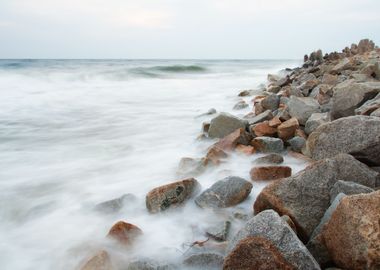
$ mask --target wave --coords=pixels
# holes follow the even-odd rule
[[[207,70],[207,69],[201,66],[195,65],[171,65],[169,66],[157,66],[150,68],[152,69],[165,72],[186,73],[189,72],[206,72]]]

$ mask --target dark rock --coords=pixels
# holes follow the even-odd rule
[[[224,208],[236,205],[243,201],[247,198],[251,191],[252,187],[251,183],[239,177],[234,176],[230,176],[218,181],[199,195],[195,200],[197,205],[203,208]]]
[[[228,135],[238,129],[241,128],[245,129],[247,125],[247,121],[245,121],[239,118],[229,114],[225,113],[220,113],[220,114],[211,120],[210,125],[209,132],[208,130],[209,137],[214,138],[222,138]]]
[[[198,269],[221,269],[223,264],[224,259],[222,255],[215,253],[197,253],[199,254],[194,254],[186,258],[183,262],[185,266]]]
[[[280,100],[280,96],[279,96],[275,94],[272,94],[264,98],[261,102],[261,104],[264,110],[268,110],[272,111],[276,110],[279,106]]]
[[[284,178],[291,176],[291,168],[287,166],[261,166],[259,167],[253,167],[250,172],[251,180],[274,180]]]
[[[266,120],[271,120],[273,117],[273,115],[271,111],[269,110],[267,110],[262,113],[256,116],[252,117],[247,117],[246,120],[247,120],[249,125],[257,124],[258,123],[262,122]]]
[[[254,162],[258,164],[279,164],[284,162],[283,156],[279,154],[273,153],[256,159]]]
[[[287,141],[290,145],[290,147],[292,151],[301,153],[302,148],[305,146],[306,142],[305,138],[297,136],[296,136],[291,139]]]
[[[114,213],[119,211],[124,207],[126,203],[133,203],[138,199],[132,194],[126,194],[118,198],[100,203],[95,206],[95,210],[102,213],[107,214],[109,214]]]
[[[210,227],[206,229],[206,234],[210,237],[218,241],[225,241],[227,238],[230,230],[231,224],[231,222],[227,220],[228,221],[223,221]]]
[[[282,152],[284,149],[283,141],[281,139],[268,137],[257,137],[252,140],[251,145],[258,151],[266,153],[267,152]]]
[[[337,195],[340,193],[342,193],[347,195],[351,195],[363,193],[369,193],[374,191],[373,189],[363,185],[354,182],[338,180],[333,186],[330,191],[330,202],[332,203]]]
[[[151,213],[155,213],[166,210],[169,208],[175,207],[183,203],[188,199],[194,195],[199,188],[199,184],[197,180],[193,178],[190,178],[162,186],[156,188],[150,191],[146,196],[146,204],[147,208]]]
[[[210,127],[210,123],[209,122],[205,122],[203,123],[202,124],[202,132],[204,133],[208,133],[209,127]]]
[[[294,117],[298,120],[301,125],[304,125],[308,119],[313,113],[320,112],[320,108],[318,102],[312,98],[307,97],[303,98],[299,97],[291,96],[290,99],[288,106],[290,116]]]

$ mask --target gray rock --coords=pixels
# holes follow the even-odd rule
[[[318,127],[323,124],[329,122],[330,122],[330,117],[328,113],[313,113],[307,121],[306,120],[305,127],[305,133],[309,135],[310,134]]]
[[[150,259],[141,259],[137,260],[130,262],[127,268],[127,270],[175,270],[175,267],[171,265],[166,264],[162,264],[154,260]]]
[[[326,247],[323,238],[321,234],[323,228],[328,222],[330,220],[333,213],[337,207],[343,197],[347,196],[340,192],[332,202],[330,206],[326,211],[320,222],[312,234],[309,241],[306,246],[310,252],[318,262],[321,266],[325,266],[329,264],[332,260]]]
[[[248,107],[249,105],[243,100],[242,100],[238,102],[234,105],[233,109],[236,110],[240,110]]]
[[[253,117],[249,117],[245,119],[247,120],[249,125],[253,125],[267,120],[271,120],[273,117],[273,115],[271,111],[269,110],[267,110],[258,115]]]
[[[206,158],[195,158],[185,157],[181,159],[176,174],[180,177],[194,177],[199,175],[203,173],[207,168],[208,162]]]
[[[294,176],[270,183],[261,191],[254,204],[255,214],[267,209],[275,209],[280,215],[288,215],[293,220],[297,227],[297,231],[302,240],[307,241],[325,213],[330,204],[330,190],[338,180],[350,180],[355,179],[356,182],[373,188],[376,184],[378,173],[372,170],[364,164],[358,161],[352,156],[345,154],[340,154],[332,158],[321,160],[310,165],[305,169],[301,171]]]
[[[256,159],[254,162],[258,164],[280,164],[284,162],[284,159],[282,155],[274,153],[261,157]]]
[[[216,109],[212,108],[210,109],[205,113],[198,115],[198,117],[200,117],[208,115],[216,114],[217,113]]]
[[[290,99],[288,106],[288,109],[290,116],[297,118],[297,119],[301,125],[304,125],[310,116],[314,113],[320,112],[320,108],[319,104],[315,99],[307,97],[301,98],[303,97],[299,97],[291,96]]]
[[[233,238],[229,243],[226,252],[231,253],[235,247],[239,244],[239,242],[249,237],[261,236],[273,243],[286,260],[296,268],[294,269],[320,269],[318,264],[288,224],[273,210],[266,210],[253,217],[246,224]]]
[[[224,259],[222,255],[215,253],[197,253],[199,254],[194,254],[186,258],[183,262],[184,265],[191,268],[200,269],[210,269],[208,270],[215,269],[222,269],[222,267]]]
[[[332,119],[337,119],[343,117],[351,116],[355,114],[355,110],[359,107],[365,102],[375,97],[380,91],[380,82],[372,82],[358,83],[350,80],[339,84],[334,88],[334,93],[332,99],[333,104],[331,113]]]
[[[349,58],[343,58],[339,63],[332,68],[330,72],[333,74],[337,74],[343,71],[344,70],[351,69],[353,65]]]
[[[247,198],[251,191],[252,187],[251,183],[239,177],[234,176],[230,176],[218,181],[195,198],[195,203],[202,208],[224,208],[236,205],[243,201]]]
[[[95,206],[95,210],[102,213],[107,214],[111,214],[119,211],[128,203],[132,203],[136,202],[137,199],[135,195],[131,194],[126,194],[118,198],[100,203]]]
[[[317,160],[333,156],[339,153],[348,153],[370,166],[375,166],[380,164],[380,155],[378,154],[380,151],[380,119],[376,117],[364,116],[352,116],[333,121],[320,126],[309,136],[304,150],[304,154],[312,158]]]
[[[376,117],[380,117],[380,108],[376,110],[371,113],[370,116]]]
[[[227,220],[218,223],[206,229],[206,234],[210,237],[218,241],[225,241],[227,238],[230,230],[231,224],[231,222]]]
[[[303,148],[306,143],[306,139],[303,139],[305,138],[298,136],[296,136],[287,141],[290,145],[290,147],[292,151],[301,153],[302,148]]]
[[[274,110],[278,109],[280,101],[280,96],[279,96],[275,94],[272,94],[264,98],[261,102],[262,107],[266,110],[274,111]]]
[[[376,97],[372,99],[367,101],[362,105],[359,108],[355,109],[355,114],[358,115],[369,115],[373,112],[380,108],[380,92]]]
[[[234,116],[227,113],[220,113],[220,114],[211,120],[209,129],[208,133],[210,138],[222,138],[228,135],[234,131],[240,128],[246,129],[247,123],[248,125],[247,121]]]
[[[351,181],[346,181],[338,180],[333,186],[330,191],[330,201],[333,202],[335,198],[339,193],[343,193],[347,195],[351,195],[363,193],[369,193],[374,191],[374,189],[368,187]]]
[[[284,149],[284,145],[282,140],[278,138],[266,137],[257,137],[253,139],[251,143],[254,148],[258,151],[266,153],[270,153],[270,152],[274,153],[278,153],[283,151]]]

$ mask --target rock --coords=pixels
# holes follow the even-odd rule
[[[339,84],[334,88],[334,93],[332,99],[332,108],[331,113],[332,119],[337,119],[343,117],[351,116],[355,114],[355,110],[359,107],[365,102],[375,97],[380,91],[380,82],[373,82],[357,83],[350,80]]]
[[[255,90],[245,90],[241,91],[238,95],[240,97],[242,97],[251,96],[255,94]]]
[[[233,109],[236,110],[240,110],[248,107],[249,105],[243,100],[240,101],[234,105]]]
[[[109,254],[106,251],[102,250],[97,254],[87,261],[81,269],[82,270],[112,270],[114,269],[111,262]]]
[[[343,58],[340,62],[331,69],[330,73],[334,74],[338,74],[344,70],[351,69],[352,69],[353,65],[349,58]]]
[[[210,127],[210,123],[208,122],[203,122],[202,125],[202,132],[204,133],[208,133],[209,127]]]
[[[278,136],[283,140],[288,140],[294,136],[295,132],[299,127],[299,123],[297,119],[297,118],[294,117],[284,122],[280,125],[279,125],[277,129],[278,131]]]
[[[241,128],[234,131],[223,138],[216,143],[215,146],[220,149],[224,151],[232,151],[237,145],[238,144],[248,145],[252,139],[251,135],[242,128]]]
[[[216,182],[209,188],[204,191],[195,199],[195,203],[202,208],[224,208],[236,205],[243,201],[247,198],[251,191],[252,187],[251,183],[239,177],[234,176],[230,176]]]
[[[331,258],[329,253],[325,245],[323,237],[321,233],[324,227],[328,222],[330,220],[333,213],[337,207],[340,202],[342,198],[346,196],[341,192],[332,202],[330,206],[326,211],[324,215],[319,224],[313,232],[308,243],[306,245],[308,249],[321,266],[326,266],[331,264]]]
[[[231,222],[227,220],[228,221],[223,221],[206,229],[206,234],[210,237],[218,241],[226,241],[227,238],[230,230],[231,224]]]
[[[254,162],[258,164],[279,164],[284,162],[283,156],[279,154],[273,153],[256,159]]]
[[[320,112],[320,110],[319,103],[315,100],[313,98],[305,97],[304,98],[300,97],[291,96],[290,99],[288,106],[290,116],[294,117],[298,120],[301,125],[304,125],[308,119],[313,113]]]
[[[250,174],[252,180],[272,180],[279,179],[291,176],[291,168],[287,166],[262,166],[258,167],[255,167],[251,169]]]
[[[282,152],[284,149],[283,141],[281,139],[268,137],[257,137],[252,140],[251,145],[258,151],[266,153],[267,152]]]
[[[276,134],[277,133],[277,129],[269,126],[269,121],[265,121],[260,123],[259,123],[252,126],[251,127],[252,132],[256,135],[254,136],[272,136]]]
[[[108,214],[115,213],[119,211],[124,207],[126,203],[130,203],[130,202],[134,203],[137,199],[133,194],[124,194],[124,195],[118,198],[100,203],[95,206],[95,210],[104,214]]]
[[[129,263],[128,268],[127,266],[126,270],[175,270],[176,268],[174,266],[166,264],[163,264],[151,259],[139,259]]]
[[[198,117],[206,116],[209,115],[216,114],[217,113],[216,109],[212,108],[210,109],[205,113],[203,113],[197,116]]]
[[[333,186],[330,191],[330,202],[332,203],[337,195],[340,193],[342,193],[347,195],[351,195],[363,193],[369,193],[374,191],[373,189],[363,185],[350,181],[346,181],[338,180]]]
[[[199,184],[197,180],[193,178],[183,180],[179,181],[169,184],[158,187],[150,191],[146,196],[146,204],[147,208],[151,213],[155,213],[166,210],[170,208],[175,207],[183,203],[188,199],[194,195],[199,188]]]
[[[297,136],[287,141],[290,145],[290,147],[292,150],[292,151],[301,153],[302,148],[305,146],[306,142],[305,138]]]
[[[225,113],[220,113],[220,114],[211,120],[210,125],[209,131],[208,133],[210,138],[222,138],[228,135],[238,129],[241,128],[245,129],[247,124],[247,122],[241,119],[229,114]]]
[[[375,166],[380,163],[380,157],[378,154],[380,151],[380,119],[375,117],[361,116],[353,116],[340,119],[334,121],[320,126],[312,133],[310,135],[306,143],[304,154],[314,159],[318,160],[324,158],[331,157],[339,153],[347,153],[351,154],[361,161],[371,166]]]
[[[223,264],[224,259],[222,255],[215,253],[201,253],[197,254],[194,254],[186,258],[183,262],[184,265],[188,267],[199,269],[221,269]]]
[[[373,41],[368,39],[361,39],[357,47],[358,53],[361,54],[365,53],[365,52],[373,50],[375,47],[375,45]]]
[[[327,249],[332,257],[335,264],[339,267],[346,269],[371,269],[375,270],[380,268],[380,244],[379,240],[380,230],[380,213],[379,209],[380,201],[380,191],[376,191],[368,194],[353,195],[344,197],[341,201],[332,215],[330,220],[325,226],[322,233]]]
[[[289,114],[287,109],[281,109],[283,108],[279,109],[275,115],[282,121],[286,121],[290,119],[292,117]]]
[[[326,73],[325,73],[322,78],[322,84],[332,85],[336,85],[338,82],[338,77],[337,75],[333,75]]]
[[[275,116],[277,117],[275,117],[269,121],[269,126],[275,128],[276,128],[280,125],[281,125],[282,122],[279,117]]]
[[[309,135],[310,134],[318,127],[321,125],[330,121],[330,117],[328,113],[313,113],[310,117],[306,122],[305,127],[305,133]]]
[[[281,87],[277,85],[270,85],[267,90],[267,92],[277,94],[281,89]]]
[[[228,156],[223,150],[219,148],[215,145],[213,145],[213,146],[209,148],[208,153],[207,151],[206,159],[212,162],[214,165],[218,165],[221,161],[221,159],[223,159],[227,157]]]
[[[250,117],[246,118],[249,124],[249,125],[253,125],[264,121],[269,120],[273,118],[273,115],[271,111],[269,110],[267,110],[262,113],[256,116],[252,117]]]
[[[280,217],[282,218],[281,219],[287,223],[292,230],[296,233],[297,233],[295,224],[294,223],[289,216],[285,215],[284,215]]]
[[[229,243],[227,249],[227,255],[224,264],[224,269],[306,269],[310,270],[315,269],[320,269],[317,263],[287,223],[281,219],[279,215],[274,210],[266,210],[251,218],[245,225],[233,238]],[[242,264],[243,266],[256,265],[264,268],[238,268]],[[294,268],[280,268],[284,265]],[[246,238],[254,238],[246,242]],[[276,265],[281,262],[284,264]],[[274,266],[278,268],[270,268]]]
[[[278,109],[280,101],[280,96],[279,96],[275,94],[270,94],[270,95],[264,98],[261,102],[261,106],[262,106],[264,110],[268,110],[273,111],[277,109]]]
[[[330,204],[330,190],[337,180],[354,180],[358,183],[372,187],[376,185],[378,173],[372,170],[362,163],[358,161],[351,156],[346,154],[340,154],[332,158],[321,160],[310,165],[295,175],[281,180],[272,182],[263,189],[257,198],[254,204],[254,212],[258,213],[266,209],[273,209],[282,215],[288,215],[296,225],[298,234],[303,241],[307,241],[314,230],[320,221]]]
[[[242,145],[243,144],[239,144],[237,145],[235,150],[238,152],[242,153],[246,155],[251,155],[255,153],[255,151],[254,147],[250,146]]]
[[[138,236],[142,235],[142,230],[136,226],[132,224],[121,221],[120,221],[115,224],[112,227],[109,232],[107,236],[118,241],[120,243],[126,245],[131,245],[135,240]]]
[[[240,241],[235,248],[226,258],[224,262],[223,269],[226,270],[245,270],[249,269],[262,270],[297,270],[294,266],[287,262],[287,261],[281,253],[272,242],[263,237],[257,236],[253,237],[248,237]]]
[[[375,117],[380,117],[380,108],[376,110],[369,115]]]
[[[308,96],[309,94],[312,90],[313,89],[320,84],[320,81],[317,79],[312,79],[314,80],[310,80],[306,81],[299,86],[298,88],[302,93],[304,96]]]
[[[177,175],[181,176],[182,177],[192,177],[197,176],[203,173],[207,168],[208,163],[208,159],[206,158],[195,158],[185,157],[180,160],[180,162],[177,171]]]
[[[373,112],[380,108],[380,92],[376,97],[372,99],[367,101],[361,106],[359,108],[355,109],[355,114],[358,115],[369,115]]]

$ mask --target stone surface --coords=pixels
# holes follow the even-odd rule
[[[279,96],[275,94],[270,94],[261,101],[261,106],[262,106],[264,110],[268,110],[272,111],[276,110],[279,106],[280,100],[280,96]]]
[[[176,267],[150,259],[138,259],[129,263],[127,268],[125,269],[128,270],[173,270],[177,269]]]
[[[322,78],[322,83],[325,84],[332,85],[336,85],[338,81],[338,77],[337,75],[333,75],[326,73],[325,73]]]
[[[146,196],[146,204],[147,208],[151,213],[155,213],[166,210],[170,208],[175,207],[183,203],[195,194],[199,188],[199,184],[197,180],[193,178],[183,180],[179,181],[169,184],[158,187],[150,191]]]
[[[380,92],[376,97],[372,99],[365,102],[365,103],[355,110],[355,114],[358,115],[372,115],[370,114],[380,108]]]
[[[277,129],[273,127],[269,126],[269,121],[265,121],[251,126],[251,129],[254,135],[259,137],[262,136],[272,136],[276,134],[277,133]]]
[[[317,263],[293,231],[285,221],[281,219],[279,215],[274,210],[266,210],[251,218],[245,225],[233,238],[229,243],[227,249],[227,255],[225,261],[225,266],[231,264],[227,264],[229,258],[241,257],[241,258],[249,261],[253,260],[252,263],[257,259],[258,265],[265,263],[265,256],[260,256],[260,252],[264,253],[271,254],[273,250],[271,246],[275,247],[282,256],[284,260],[297,269],[320,269]],[[260,245],[256,251],[257,256],[239,256],[236,250],[243,239],[244,240],[248,237],[261,237],[270,242],[273,245]],[[240,252],[249,252],[248,248],[242,248]],[[227,269],[240,269],[238,268],[224,268]],[[249,241],[250,244],[255,242]]]
[[[286,142],[290,143],[289,144],[292,151],[301,153],[302,148],[305,146],[306,142],[305,138],[297,136],[296,136]]]
[[[372,187],[376,184],[378,173],[372,170],[349,155],[345,154],[340,154],[332,158],[321,160],[312,164],[292,177],[286,178],[279,181],[275,181],[266,186],[261,192],[254,203],[254,209],[256,214],[266,209],[273,209],[282,215],[288,215],[293,221],[297,227],[297,231],[300,237],[303,241],[307,241],[314,230],[320,221],[330,204],[330,190],[337,180],[355,180],[355,182]]]
[[[306,122],[305,127],[305,133],[309,135],[310,134],[317,128],[321,125],[330,121],[330,117],[328,113],[313,113],[310,117]]]
[[[239,128],[218,141],[215,145],[218,148],[224,151],[230,151],[234,150],[237,145],[238,144],[249,145],[250,142],[252,138],[251,135],[242,128]]]
[[[111,200],[100,203],[95,206],[95,210],[102,213],[106,214],[110,214],[115,213],[119,211],[128,203],[135,203],[137,199],[133,194],[125,194],[120,197],[112,200]]]
[[[284,159],[282,155],[274,153],[261,157],[253,161],[257,164],[280,164],[284,162]]]
[[[123,221],[118,221],[120,222],[115,223],[110,230],[107,236],[118,241],[120,243],[126,245],[131,245],[135,240],[138,236],[142,235],[142,230],[136,226],[130,223],[127,223]]]
[[[286,215],[282,215],[281,218],[284,221],[288,224],[295,233],[297,233],[295,224],[294,223],[290,217]]]
[[[380,155],[378,154],[380,151],[380,119],[376,117],[360,116],[353,116],[336,120],[318,127],[308,138],[305,149],[304,154],[315,159],[320,159],[333,156],[339,153],[349,153],[353,155],[358,159],[371,166],[374,166],[380,163]]]
[[[254,147],[248,145],[248,146],[246,145],[238,144],[235,149],[238,152],[242,153],[246,155],[251,155],[255,153],[255,151]]]
[[[291,176],[291,168],[287,166],[259,166],[261,167],[256,167],[252,168],[250,172],[251,180],[272,180],[284,178]]]
[[[281,126],[282,121],[278,118],[280,117],[275,117],[269,121],[269,126],[272,127],[277,128],[280,124]]]
[[[228,220],[224,221],[223,221],[216,224],[207,228],[206,230],[206,234],[210,237],[218,241],[223,241],[227,240],[228,235],[230,230],[231,224],[232,223]]]
[[[247,122],[239,118],[234,116],[227,113],[220,113],[220,114],[211,120],[209,129],[208,133],[209,137],[214,138],[222,138],[228,135],[238,129],[241,128],[245,129],[247,125]]]
[[[301,125],[304,125],[308,119],[313,113],[320,112],[320,108],[319,104],[315,99],[307,97],[301,98],[303,97],[299,97],[291,96],[290,99],[288,106],[290,116],[294,117],[298,120]]]
[[[219,149],[215,144],[208,149],[206,156],[206,159],[210,161],[215,165],[218,165],[221,161],[223,159],[228,157],[228,155],[221,149]]]
[[[203,173],[207,168],[208,163],[208,159],[206,158],[195,158],[185,157],[180,160],[180,162],[176,174],[181,177],[192,177],[197,176]]]
[[[218,181],[209,188],[204,191],[198,196],[196,197],[195,202],[197,205],[203,208],[224,208],[236,205],[243,201],[247,198],[250,193],[252,188],[252,184],[242,178],[234,176],[230,176]]]
[[[346,58],[344,58],[337,64],[332,68],[330,72],[333,74],[337,74],[343,71],[344,70],[351,69],[353,65],[353,64],[350,59]]]
[[[346,181],[338,180],[333,186],[330,191],[330,202],[332,203],[337,195],[340,193],[342,193],[347,195],[351,195],[363,193],[369,193],[374,191],[373,189],[363,185],[350,181]]]
[[[243,100],[242,100],[238,102],[234,105],[233,109],[236,110],[240,110],[248,107],[249,105]]]
[[[335,264],[339,267],[346,269],[367,269],[371,270],[380,269],[380,215],[379,207],[380,203],[380,190],[372,193],[347,196],[343,198],[332,215],[330,220],[325,226],[322,233],[326,246]]]
[[[278,137],[282,139],[283,140],[287,140],[293,137],[294,137],[295,133],[299,126],[299,122],[298,122],[297,118],[294,117],[284,122],[280,125],[278,127]]]
[[[215,253],[198,253],[200,254],[195,254],[191,255],[184,260],[183,263],[185,266],[190,267],[196,269],[221,269],[223,264],[224,259],[222,255]]]
[[[265,137],[257,137],[252,140],[251,145],[258,151],[266,153],[267,152],[282,152],[284,149],[284,145],[282,140],[277,138]]]
[[[273,115],[271,111],[269,110],[267,110],[253,117],[245,117],[245,118],[248,122],[249,125],[253,125],[259,123],[263,121],[270,120],[273,118]]]
[[[95,255],[84,264],[83,267],[79,268],[82,270],[114,270],[109,255],[106,251],[102,250],[97,254]]]

